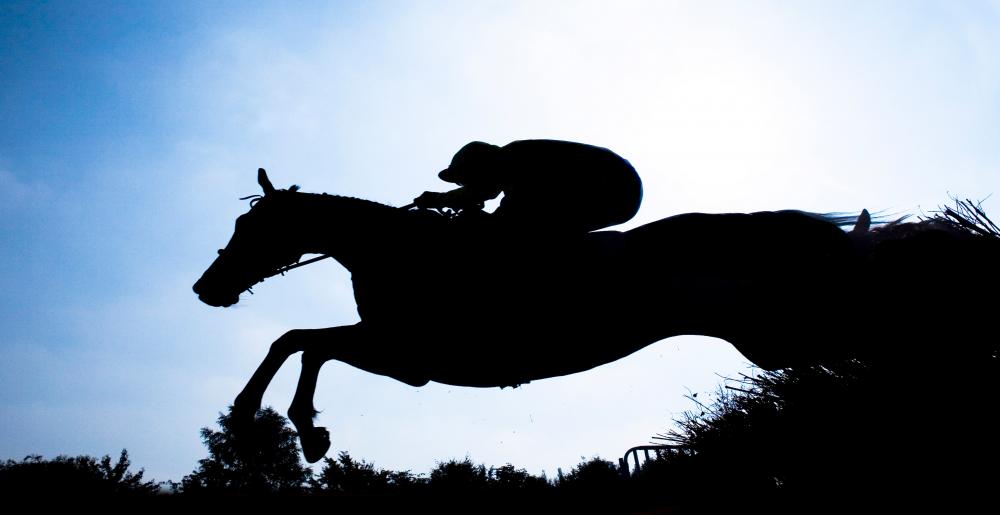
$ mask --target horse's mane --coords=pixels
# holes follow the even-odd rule
[[[930,215],[918,216],[916,221],[908,221],[914,216],[907,214],[890,219],[878,212],[871,218],[871,227],[867,234],[875,242],[903,239],[930,231],[942,231],[958,237],[982,237],[1000,240],[1000,227],[991,220],[982,207],[981,202],[954,199],[955,207],[941,207]],[[857,213],[838,212],[822,213],[796,211],[801,214],[839,226],[854,226],[861,216]]]
[[[394,211],[399,208],[375,201],[355,197],[340,195],[336,195],[325,193],[313,194],[305,193],[308,195],[316,195],[334,198],[349,203],[355,204],[360,207],[365,207],[384,210],[387,211]]]
[[[286,189],[277,189],[271,193],[279,197],[292,194],[296,194],[300,198],[323,198],[334,199],[363,208],[372,208],[376,210],[393,211],[399,211],[396,207],[384,204],[374,201],[350,196],[330,194],[324,192],[320,193],[302,192],[299,185],[293,185]],[[254,206],[266,196],[258,194],[254,194],[245,197],[241,197],[240,200],[250,200],[250,207]]]
[[[838,226],[853,226],[861,216],[860,213],[836,212],[820,213],[796,210],[791,210],[815,219],[822,220]]]

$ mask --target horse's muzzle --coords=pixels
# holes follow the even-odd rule
[[[199,300],[213,307],[229,307],[239,302],[239,294],[224,294],[217,292],[208,292],[202,280],[198,280],[193,287],[193,291],[198,295]]]

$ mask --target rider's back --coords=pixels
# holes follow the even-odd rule
[[[632,218],[638,210],[642,195],[641,179],[629,162],[608,149],[574,142],[550,140],[524,140],[513,142],[501,148],[500,155],[504,196],[496,214],[517,223],[533,221],[575,232],[588,232],[623,223]]]

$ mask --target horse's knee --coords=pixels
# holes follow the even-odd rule
[[[302,338],[299,330],[294,329],[285,333],[271,344],[269,352],[273,354],[287,357],[296,352],[302,350]]]
[[[303,369],[318,368],[331,359],[332,359],[328,352],[324,352],[316,349],[304,350],[301,357]]]

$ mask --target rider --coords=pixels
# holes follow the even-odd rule
[[[418,208],[454,209],[462,218],[482,214],[485,201],[495,198],[503,191],[504,196],[491,218],[511,227],[542,227],[555,229],[565,233],[584,233],[626,222],[634,216],[641,202],[642,188],[640,178],[630,163],[608,149],[579,143],[553,140],[521,140],[501,147],[477,141],[465,145],[454,156],[449,167],[438,174],[442,180],[457,184],[459,188],[446,192],[425,192],[413,201]]]

